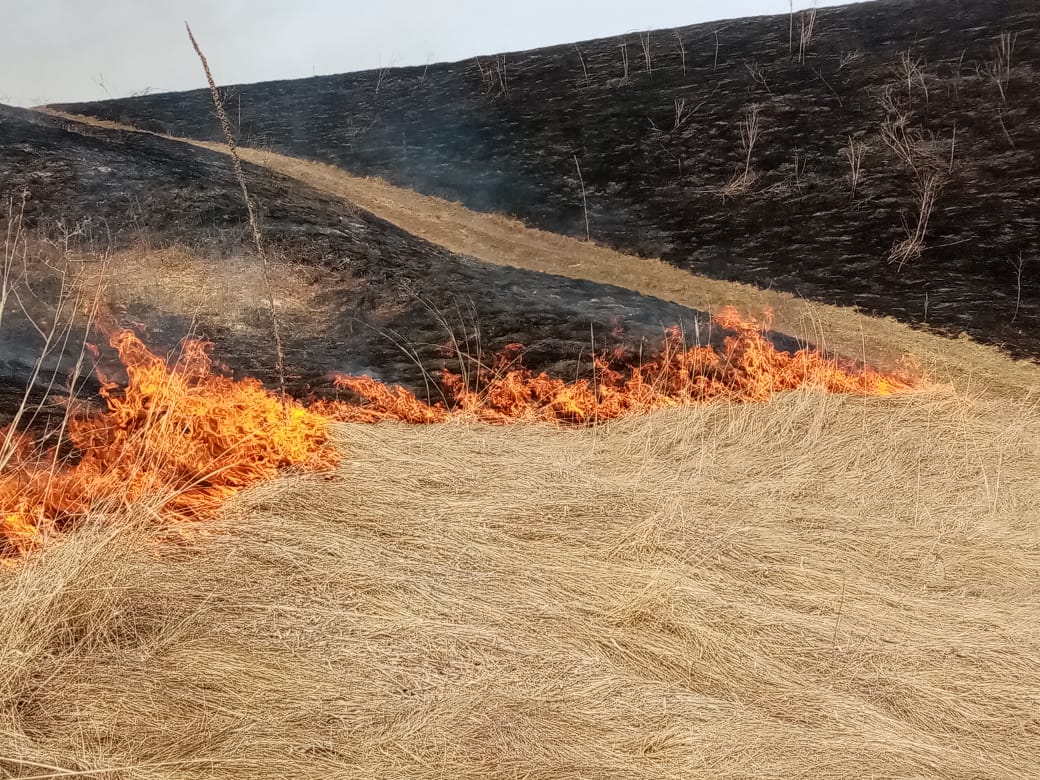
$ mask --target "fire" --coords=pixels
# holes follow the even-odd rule
[[[533,421],[583,425],[665,407],[720,401],[754,402],[767,400],[774,393],[808,386],[835,393],[887,394],[910,388],[912,383],[880,372],[840,364],[806,348],[793,354],[777,351],[762,334],[768,323],[741,319],[733,308],[725,308],[714,319],[729,333],[719,350],[709,346],[686,347],[678,329],[669,330],[656,357],[637,365],[625,365],[617,355],[595,357],[593,378],[569,382],[525,369],[519,363],[522,346],[512,345],[468,380],[446,371],[442,378],[448,403],[427,404],[405,388],[387,386],[368,377],[334,376],[334,384],[353,398],[348,401],[318,401],[306,407],[297,400],[280,398],[254,379],[236,380],[214,373],[207,342],[184,341],[180,356],[170,364],[150,351],[131,331],[117,331],[109,340],[128,374],[123,386],[101,373],[103,409],[90,411],[70,405],[65,442],[45,448],[22,433],[0,431],[7,459],[0,473],[0,556],[33,548],[88,515],[132,505],[146,505],[162,519],[205,519],[214,515],[226,499],[246,487],[271,479],[283,468],[329,469],[339,458],[328,442],[327,427],[331,420],[367,423],[394,420],[427,425],[461,417],[499,424]]]
[[[721,351],[709,346],[685,347],[679,328],[668,330],[657,357],[636,365],[615,365],[609,356],[594,357],[594,378],[569,382],[517,366],[521,345],[510,345],[491,366],[477,372],[476,380],[468,384],[461,375],[445,372],[442,381],[452,400],[450,414],[500,424],[528,421],[585,424],[613,419],[626,414],[715,401],[763,402],[776,392],[811,387],[834,393],[884,395],[912,388],[908,381],[867,368],[860,369],[829,359],[816,350],[802,349],[792,354],[779,351],[762,335],[769,325],[769,313],[761,321],[742,319],[733,307],[724,307],[714,318],[715,323],[733,334],[725,337]],[[360,405],[323,404],[320,411],[333,419],[364,422],[388,419],[417,423],[439,422],[450,415],[443,405],[427,405],[402,388],[390,388],[367,378],[336,376],[335,386],[349,390],[360,399]]]
[[[164,518],[204,518],[212,516],[229,496],[246,487],[271,478],[286,466],[320,468],[334,465],[338,453],[326,443],[327,419],[292,401],[285,403],[255,380],[235,381],[212,373],[206,343],[187,340],[180,356],[170,368],[129,331],[119,331],[110,339],[129,375],[124,388],[102,376],[105,410],[84,414],[70,408],[67,436],[76,460],[65,459],[55,446],[42,452],[23,436],[14,443],[9,461],[0,476],[0,553],[4,543],[16,549],[31,548],[77,519],[96,512],[142,503],[152,506]]]

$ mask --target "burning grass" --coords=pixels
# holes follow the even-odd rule
[[[809,387],[840,393],[886,394],[912,386],[906,381],[865,368],[844,367],[807,348],[792,354],[777,351],[764,337],[764,323],[742,320],[732,308],[718,313],[715,324],[729,332],[721,349],[705,346],[686,348],[677,329],[669,332],[657,357],[638,365],[618,366],[605,355],[595,359],[595,380],[565,381],[543,373],[536,375],[518,365],[520,345],[501,354],[493,365],[477,370],[474,384],[447,372],[443,379],[452,404],[428,404],[403,388],[386,386],[367,377],[336,377],[336,385],[354,396],[351,401],[320,401],[307,408],[295,400],[280,398],[254,380],[235,381],[213,372],[206,343],[188,340],[170,366],[129,331],[117,331],[110,340],[128,377],[123,387],[100,372],[104,410],[70,409],[66,441],[45,450],[12,429],[7,431],[8,462],[0,475],[0,538],[7,553],[32,549],[94,511],[112,511],[142,503],[151,505],[157,515],[170,519],[211,519],[226,500],[242,489],[273,478],[283,468],[329,469],[338,455],[326,442],[329,421],[435,423],[461,417],[501,424],[523,421],[587,424],[638,412],[716,401],[765,402],[774,392]],[[67,443],[72,456],[61,453]]]

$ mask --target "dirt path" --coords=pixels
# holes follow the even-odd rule
[[[334,166],[255,149],[241,148],[241,158],[297,180],[317,190],[342,199],[440,247],[492,264],[510,266],[613,285],[709,312],[729,303],[756,317],[768,308],[774,312],[773,325],[776,329],[845,355],[859,357],[884,368],[898,368],[908,361],[938,382],[951,382],[967,393],[989,392],[1020,397],[1034,395],[1040,388],[1040,364],[1012,360],[999,350],[964,338],[950,338],[918,331],[891,318],[870,317],[851,309],[804,300],[785,293],[694,275],[662,261],[623,254],[595,244],[531,228],[509,217],[475,212],[453,202],[421,194],[377,179],[354,176]],[[43,109],[44,113],[69,121],[112,130],[148,132],[102,120]],[[172,140],[223,153],[228,152],[222,144],[165,136]]]

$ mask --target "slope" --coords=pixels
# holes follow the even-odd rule
[[[795,17],[758,17],[432,66],[229,87],[224,92],[243,144],[313,159],[463,202],[471,208],[508,213],[547,230],[584,236],[583,187],[593,238],[616,249],[664,259],[682,269],[847,306],[1001,346],[1016,356],[1040,356],[1040,277],[1036,261],[1040,230],[1032,205],[1040,198],[1038,92],[1029,88],[1040,59],[1040,11],[1032,0],[881,0]],[[219,138],[204,91],[195,91],[63,107],[71,111],[198,139]]]
[[[114,131],[62,121],[36,113],[0,108],[0,193],[11,206],[5,256],[9,258],[2,356],[7,380],[25,380],[42,349],[40,324],[54,319],[62,268],[86,285],[102,285],[106,327],[144,327],[153,346],[170,350],[189,331],[215,342],[217,354],[233,371],[273,381],[274,355],[266,290],[249,242],[244,209],[226,156],[147,135]],[[511,343],[524,342],[527,366],[571,375],[584,371],[591,344],[638,353],[675,323],[695,334],[706,318],[687,308],[612,286],[487,264],[443,250],[361,210],[265,168],[247,166],[249,190],[260,205],[264,231],[274,258],[271,276],[276,307],[284,329],[291,389],[300,394],[327,386],[326,372],[366,373],[437,396],[427,377],[469,355],[474,361]],[[73,357],[51,355],[45,370],[68,369]]]

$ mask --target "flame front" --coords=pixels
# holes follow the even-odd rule
[[[450,404],[428,404],[404,388],[387,386],[368,377],[335,376],[335,386],[353,395],[353,401],[319,401],[306,408],[296,400],[282,399],[251,378],[237,381],[213,373],[206,342],[185,341],[180,356],[170,367],[129,331],[118,331],[110,339],[129,377],[124,388],[100,374],[105,409],[81,414],[70,411],[64,447],[45,448],[14,430],[1,432],[8,458],[0,474],[0,556],[33,548],[89,514],[142,504],[164,519],[204,519],[213,516],[227,498],[244,488],[272,478],[284,467],[329,468],[338,461],[338,452],[328,443],[327,426],[331,420],[368,423],[390,420],[429,424],[460,417],[500,424],[528,421],[586,424],[666,407],[717,401],[765,401],[775,392],[810,386],[834,393],[886,394],[910,388],[912,383],[880,372],[840,365],[815,351],[778,352],[763,335],[765,323],[741,319],[733,308],[725,308],[715,318],[716,323],[731,332],[720,351],[708,346],[687,348],[677,327],[669,330],[656,357],[638,365],[616,365],[617,357],[601,356],[594,358],[594,378],[569,382],[519,367],[520,345],[510,345],[491,366],[481,369],[467,382],[461,375],[444,372],[443,381]],[[69,445],[74,453],[72,458],[61,455]]]
[[[274,477],[281,468],[294,465],[318,468],[332,466],[338,455],[326,442],[327,419],[292,401],[284,402],[254,380],[235,381],[212,373],[206,343],[186,340],[180,358],[170,368],[129,331],[120,331],[110,339],[127,371],[128,381],[122,390],[102,376],[105,410],[85,415],[71,414],[66,435],[76,455],[74,463],[61,456],[57,448],[41,451],[22,436],[0,478],[0,540],[17,549],[31,547],[93,511],[108,511],[132,504],[149,503],[159,516],[170,518],[204,518],[212,516],[227,498],[245,487]]]

